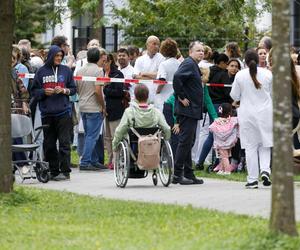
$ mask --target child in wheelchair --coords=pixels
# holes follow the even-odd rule
[[[115,177],[117,186],[125,187],[128,178],[141,178],[146,177],[146,174],[139,162],[136,158],[139,145],[141,145],[139,139],[145,135],[155,136],[156,130],[160,130],[163,138],[162,140],[168,149],[168,154],[172,158],[172,154],[168,142],[165,141],[170,139],[171,132],[170,128],[161,112],[152,105],[148,104],[149,89],[144,84],[140,84],[136,86],[134,91],[135,99],[125,111],[119,125],[116,129],[112,145],[113,150],[115,153]],[[121,179],[119,170],[122,164],[124,165],[125,173],[123,177]],[[136,169],[133,175],[132,160],[138,165],[139,169]],[[147,149],[150,151],[155,148],[155,139],[150,143],[154,143]],[[127,145],[128,142],[122,142],[127,138],[131,142]],[[122,146],[124,149],[124,155],[119,152],[122,151]],[[158,182],[153,179],[154,184]],[[161,148],[160,153],[165,149]],[[168,162],[173,161],[173,158]],[[126,181],[123,181],[124,177]],[[158,157],[163,158],[160,156],[156,156]]]

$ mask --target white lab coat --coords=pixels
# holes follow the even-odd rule
[[[249,72],[249,68],[243,69],[237,73],[230,94],[233,100],[240,101],[240,106],[238,109],[238,117],[240,128],[241,148],[247,148],[255,146],[269,147],[273,147],[273,116],[272,93],[272,74],[269,70],[257,67],[257,79],[262,85],[261,89],[256,89]]]

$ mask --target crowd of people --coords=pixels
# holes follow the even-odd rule
[[[156,125],[160,126],[166,138],[170,139],[174,160],[174,173],[171,183],[185,185],[202,184],[203,180],[196,177],[194,170],[204,170],[205,164],[209,162],[208,170],[221,175],[228,175],[235,171],[248,170],[246,188],[257,188],[260,175],[264,186],[271,186],[271,151],[273,144],[272,125],[272,40],[268,37],[263,37],[257,47],[246,51],[243,57],[237,42],[230,42],[224,46],[224,52],[219,52],[198,41],[190,42],[188,56],[183,58],[176,41],[168,38],[161,42],[157,36],[149,36],[146,41],[146,49],[141,52],[134,46],[122,47],[115,53],[107,53],[96,39],[90,40],[86,49],[78,52],[76,59],[71,53],[67,38],[63,36],[55,36],[46,52],[32,49],[30,41],[23,39],[17,45],[13,45],[12,56],[12,111],[31,116],[34,127],[45,125],[42,138],[44,159],[49,163],[51,179],[57,181],[70,179],[71,165],[71,147],[76,148],[80,159],[79,166],[80,171],[95,171],[114,168],[114,152],[125,134],[132,119],[140,126],[144,127]],[[297,127],[300,117],[298,104],[300,83],[300,55],[295,49],[291,49],[291,76],[293,115],[293,128]],[[76,81],[73,76],[118,78],[165,81],[169,84],[129,84],[118,81],[100,82],[85,78]],[[19,73],[35,73],[34,79],[17,77]],[[294,147],[299,149],[300,145],[297,136],[294,136]],[[104,149],[107,150],[108,162],[104,165]],[[13,143],[22,143],[22,138],[17,138]],[[12,157],[17,158],[25,157],[19,154]]]

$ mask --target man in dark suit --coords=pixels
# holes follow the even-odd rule
[[[189,56],[183,61],[174,75],[173,86],[176,98],[175,103],[175,111],[180,129],[178,146],[176,151],[175,162],[175,166],[173,180],[173,185],[178,183],[183,185],[198,184],[202,184],[204,180],[196,178],[193,172],[192,165],[191,149],[193,147],[198,120],[202,119],[203,95],[203,90],[200,71],[198,64],[203,57],[204,53],[203,45],[198,41],[190,43],[189,50]]]

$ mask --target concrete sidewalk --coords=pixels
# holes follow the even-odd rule
[[[245,183],[240,182],[226,181],[206,178],[203,185],[191,185],[187,186],[177,185],[171,185],[167,188],[162,186],[159,179],[158,187],[153,185],[151,175],[143,179],[129,179],[125,189],[117,188],[114,181],[113,171],[91,172],[79,172],[76,168],[71,175],[71,181],[63,181],[59,182],[51,181],[46,184],[39,183],[35,180],[26,180],[23,185],[55,190],[72,192],[82,194],[107,198],[136,201],[171,204],[184,205],[192,205],[193,207],[215,209],[224,212],[230,212],[247,215],[258,216],[269,218],[271,202],[271,187],[264,187],[261,183],[258,190],[249,190],[244,188]],[[300,222],[300,185],[298,182],[295,187],[296,220]]]

